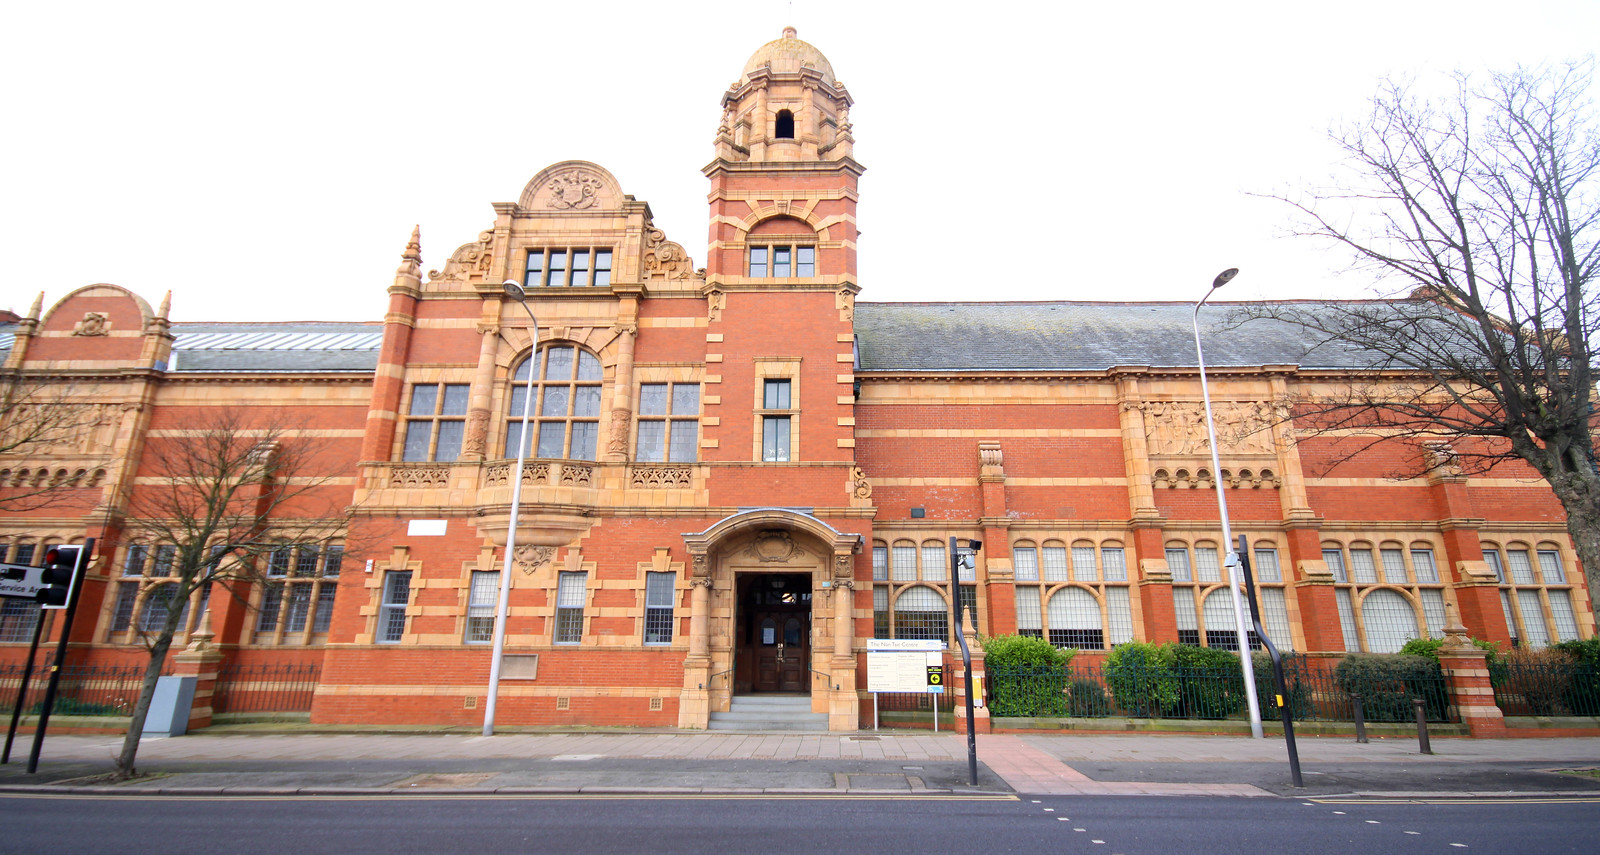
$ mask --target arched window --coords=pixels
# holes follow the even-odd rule
[[[795,139],[795,126],[793,113],[789,110],[785,109],[779,111],[776,117],[774,137],[778,139]]]
[[[899,594],[894,603],[895,623],[895,637],[905,639],[934,639],[947,642],[948,609],[946,601],[934,589],[924,586],[914,586],[906,589]]]
[[[1104,648],[1104,636],[1099,605],[1095,597],[1083,588],[1067,587],[1056,591],[1049,599],[1048,614],[1050,642],[1057,647],[1099,650]]]
[[[1415,612],[1408,600],[1398,592],[1388,589],[1378,589],[1370,592],[1362,601],[1361,612],[1368,652],[1379,653],[1397,653],[1408,639],[1419,637]]]
[[[595,461],[601,409],[603,372],[599,359],[588,351],[571,345],[552,345],[541,350],[532,358],[522,361],[513,375],[512,393],[508,398],[505,457],[517,457],[525,396],[531,387],[536,397],[532,404],[530,438],[537,437],[536,444],[525,449],[530,457],[586,460]]]
[[[1205,596],[1202,611],[1207,646],[1237,651],[1238,647],[1237,627],[1231,589],[1224,587],[1215,589]]]

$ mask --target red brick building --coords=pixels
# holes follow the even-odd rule
[[[875,636],[949,639],[950,597],[973,603],[980,633],[1030,632],[1091,653],[1133,639],[1232,646],[1233,628],[1212,479],[1225,481],[1234,531],[1250,537],[1266,630],[1280,646],[1311,654],[1395,650],[1407,638],[1440,633],[1452,605],[1476,637],[1533,644],[1593,635],[1590,600],[1556,500],[1530,470],[1467,477],[1442,458],[1426,477],[1393,480],[1394,460],[1417,449],[1376,450],[1335,467],[1340,439],[1304,430],[1281,403],[1370,369],[1362,354],[1307,352],[1292,329],[1257,323],[1248,336],[1206,332],[1222,470],[1213,474],[1186,303],[858,303],[856,206],[864,167],[854,160],[849,95],[820,51],[788,34],[755,52],[724,99],[710,179],[709,242],[704,269],[652,224],[651,210],[598,164],[567,161],[540,170],[482,233],[424,276],[418,235],[406,246],[381,323],[183,324],[115,285],[87,286],[0,329],[5,366],[72,387],[96,409],[81,437],[0,460],[0,490],[59,479],[56,502],[0,518],[3,559],[28,564],[47,543],[101,539],[72,641],[85,661],[136,659],[139,633],[164,614],[162,546],[123,536],[128,495],[157,476],[139,464],[148,443],[172,440],[214,408],[278,413],[334,448],[322,473],[355,510],[341,550],[289,544],[228,596],[196,594],[174,650],[195,640],[204,613],[224,661],[321,663],[311,720],[316,723],[481,723],[514,479],[522,481],[497,717],[501,724],[629,724],[703,728],[741,694],[803,694],[835,731],[855,729],[869,710],[863,642]],[[0,621],[0,661],[24,656],[32,606],[7,600]],[[976,567],[952,581],[948,538],[982,540]],[[524,396],[532,394],[526,465],[515,473]],[[528,310],[505,295],[507,279],[525,286]]]

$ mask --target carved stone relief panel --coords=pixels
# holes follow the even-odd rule
[[[1147,415],[1147,442],[1151,454],[1176,456],[1208,454],[1210,450],[1205,413],[1203,404],[1192,402],[1149,402],[1138,405]],[[1288,415],[1280,407],[1268,402],[1226,402],[1213,405],[1219,453],[1244,454],[1275,454],[1273,426]]]

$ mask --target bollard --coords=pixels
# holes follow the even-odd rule
[[[1420,754],[1432,755],[1427,725],[1424,700],[1416,697],[1413,701],[1415,710],[1420,750]]]
[[[1369,740],[1366,734],[1365,728],[1363,703],[1360,695],[1356,693],[1349,693],[1352,703],[1356,737],[1356,741],[1360,744],[1367,744]]]

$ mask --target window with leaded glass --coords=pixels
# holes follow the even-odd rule
[[[1503,613],[1514,644],[1539,647],[1556,642],[1579,639],[1579,630],[1572,586],[1565,568],[1561,546],[1551,543],[1533,545],[1514,541],[1503,544],[1485,541],[1482,545],[1485,560],[1499,580]]]
[[[646,572],[644,644],[670,644],[673,637],[674,603],[676,574],[669,572]]]
[[[1325,542],[1321,554],[1333,577],[1345,650],[1375,653],[1396,653],[1407,639],[1442,636],[1446,601],[1431,543],[1419,542],[1407,544],[1399,542],[1376,543],[1358,539],[1346,543]],[[1278,642],[1268,613],[1262,617]]]
[[[610,287],[614,254],[611,248],[580,248],[547,248],[529,249],[525,263],[524,288],[529,289],[540,287]]]
[[[927,539],[920,542],[904,539],[889,544],[875,543],[873,547],[874,601],[875,634],[879,637],[937,639],[950,642],[950,561],[946,539]],[[959,585],[962,602],[967,603],[970,594],[975,624],[980,619],[976,609],[976,586]]]
[[[786,379],[764,379],[762,390],[762,407],[760,414],[762,433],[761,458],[763,462],[783,462],[791,460],[791,424],[793,416],[791,380]]]
[[[405,633],[406,619],[406,610],[409,600],[412,572],[408,571],[390,571],[386,574],[378,618],[377,642],[386,643],[393,643],[401,641]]]
[[[402,460],[409,462],[430,461],[451,462],[459,458],[463,441],[470,389],[468,384],[417,384],[412,386],[405,418]]]
[[[4,598],[0,603],[0,643],[26,643],[31,641],[35,623],[40,612],[39,605],[35,600],[16,598]]]
[[[522,416],[525,398],[531,388],[535,398],[531,412],[528,445],[524,450],[529,457],[596,461],[602,398],[603,368],[598,358],[587,350],[569,345],[552,345],[539,350],[535,356],[520,363],[514,373],[507,411],[506,458],[517,458],[522,429]]]
[[[747,250],[749,278],[809,278],[815,276],[815,246],[787,243],[776,244],[750,245]]]
[[[1127,571],[1122,545],[1117,541],[1074,540],[1070,545],[1060,540],[1047,539],[1040,541],[1017,541],[1011,547],[1019,634],[1047,639],[1057,647],[1100,650],[1114,644],[1133,640],[1131,601],[1126,587]]]
[[[700,387],[694,383],[647,383],[640,386],[636,451],[636,459],[642,462],[692,462],[697,460]]]
[[[559,574],[553,640],[556,644],[576,644],[581,641],[583,629],[583,616],[586,603],[586,572],[562,572]]]
[[[250,641],[258,645],[293,645],[310,643],[329,630],[344,551],[342,544],[279,544],[262,557],[266,579],[259,586],[259,599],[255,602],[256,610],[255,632]]]
[[[466,643],[489,643],[493,641],[493,629],[495,621],[495,607],[498,599],[500,573],[493,571],[471,571],[465,637]]]

